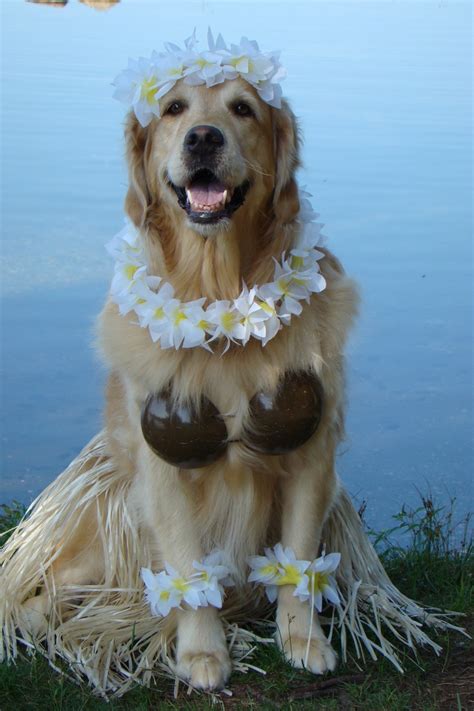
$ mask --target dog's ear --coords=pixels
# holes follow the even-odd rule
[[[296,118],[286,101],[282,101],[282,109],[274,109],[274,144],[275,166],[275,180],[273,196],[273,206],[276,219],[284,224],[289,222],[297,215],[299,208],[298,188],[295,178],[295,173],[300,164],[299,154],[300,142],[299,130]]]
[[[128,165],[129,185],[125,200],[125,211],[136,226],[141,227],[145,221],[147,210],[151,202],[151,196],[148,184],[146,171],[147,149],[149,142],[148,129],[141,126],[132,111],[128,116],[125,129],[126,155]]]

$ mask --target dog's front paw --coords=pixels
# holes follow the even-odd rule
[[[178,623],[176,666],[176,672],[179,677],[189,682],[193,687],[206,690],[223,688],[230,675],[231,669],[231,662],[222,624],[214,608],[200,608],[195,611],[181,611]]]
[[[311,609],[307,602],[301,602],[293,594],[292,590],[289,586],[285,586],[280,589],[279,596],[279,603],[277,613],[277,628],[276,641],[290,663],[297,668],[304,668],[316,674],[322,674],[335,669],[337,662],[337,656],[323,633],[317,613]],[[311,636],[308,645],[308,639],[311,630]]]
[[[45,635],[48,627],[47,614],[50,608],[51,603],[48,595],[43,593],[34,597],[28,599],[21,605],[21,613],[26,627],[34,639]]]
[[[191,652],[183,654],[177,661],[177,672],[179,676],[189,682],[194,688],[206,690],[213,690],[222,688],[230,676],[231,668],[230,658],[227,649],[209,652]]]
[[[312,637],[308,645],[308,638],[294,637],[278,638],[279,645],[289,662],[296,668],[303,668],[315,674],[323,674],[336,668],[337,662],[337,656],[329,643],[324,636]]]

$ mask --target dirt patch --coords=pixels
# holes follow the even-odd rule
[[[474,709],[474,647],[472,639],[465,638],[456,643],[449,651],[442,667],[429,672],[426,678],[427,684],[431,689],[439,708],[445,711]],[[473,635],[474,630],[474,620],[471,619],[468,628]]]

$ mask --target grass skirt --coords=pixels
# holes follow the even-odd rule
[[[114,470],[105,452],[105,437],[100,432],[61,475],[49,485],[33,504],[0,553],[1,575],[0,586],[0,655],[3,660],[13,661],[22,646],[45,655],[51,665],[77,680],[87,679],[97,693],[123,695],[135,682],[148,685],[161,674],[174,676],[172,655],[173,615],[161,620],[150,616],[139,575],[140,567],[151,557],[145,542],[130,518],[126,503],[130,479]],[[357,658],[385,656],[402,672],[398,649],[429,645],[437,654],[441,649],[426,633],[425,628],[462,630],[450,622],[452,615],[423,607],[404,596],[391,582],[370,542],[349,496],[341,486],[337,500],[325,525],[323,539],[328,550],[341,552],[341,563],[335,575],[342,603],[333,610],[331,618],[319,617],[329,638],[345,661],[350,646]],[[105,582],[100,585],[55,587],[50,567],[78,525],[82,511],[100,498],[107,502],[100,532],[106,563]],[[247,604],[224,610],[225,623],[234,669],[244,671],[253,667],[249,659],[257,642],[268,642],[244,627],[246,618],[255,630],[255,621],[264,618],[264,612],[255,613],[255,598]],[[44,585],[51,600],[51,611],[40,630],[34,631],[22,603],[35,594]]]

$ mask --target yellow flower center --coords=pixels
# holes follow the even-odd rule
[[[258,302],[258,304],[265,312],[269,314],[273,314],[275,313],[275,309],[270,306],[267,302],[261,301],[263,302]]]
[[[205,320],[200,320],[197,325],[199,329],[205,330],[209,328],[210,324]]]
[[[279,571],[278,567],[275,565],[270,564],[266,566],[265,566],[260,569],[261,574],[265,575],[269,575],[269,574],[273,575],[277,575]]]
[[[322,592],[328,584],[328,575],[324,573],[318,572],[310,572],[308,573],[310,584],[309,589],[315,593]]]
[[[292,256],[292,268],[294,269],[298,269],[304,266],[304,258],[299,256]]]
[[[154,317],[158,319],[160,319],[164,318],[164,311],[162,307],[159,307],[154,310]]]
[[[172,582],[173,587],[174,587],[181,592],[185,592],[189,589],[189,585],[184,578],[175,578]]]
[[[234,324],[234,316],[231,312],[227,312],[221,315],[221,324],[224,330],[231,330]]]
[[[141,87],[141,99],[147,100],[145,101],[150,104],[155,103],[155,96],[159,88],[156,85],[156,77],[152,77],[143,81]]]
[[[288,281],[284,279],[279,279],[277,282],[278,287],[284,296],[288,295],[289,294],[288,285]]]
[[[302,576],[301,572],[294,566],[290,564],[283,567],[285,574],[280,577],[277,582],[277,585],[297,585],[300,583]]]
[[[183,311],[177,311],[174,317],[174,325],[178,325],[184,320],[187,318]]]
[[[170,596],[170,592],[167,590],[163,590],[160,594],[160,600],[168,600]]]
[[[234,68],[238,68],[237,67],[241,61],[246,59],[246,56],[244,55],[240,55],[238,56],[233,58],[229,60],[229,64],[233,66]]]
[[[183,66],[181,65],[178,66],[173,68],[169,70],[168,74],[171,76],[181,76],[181,75],[183,71]]]
[[[196,60],[196,64],[202,69],[207,66],[211,66],[213,64],[201,57]]]
[[[124,269],[125,277],[126,275],[127,279],[132,280],[138,268],[137,266],[133,265],[126,265]]]

